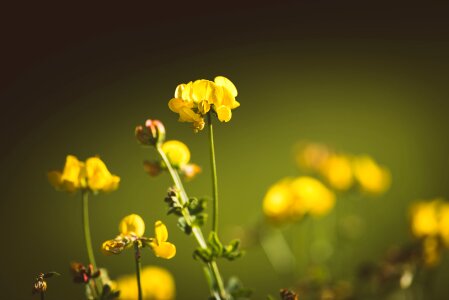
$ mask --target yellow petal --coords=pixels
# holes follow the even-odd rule
[[[119,225],[119,232],[123,235],[127,235],[134,234],[139,237],[142,237],[145,231],[145,224],[143,220],[139,215],[136,214],[132,214],[127,216],[122,219]]]
[[[81,187],[81,181],[84,174],[84,164],[78,160],[75,156],[69,154],[66,158],[66,162],[61,176],[61,180],[63,184],[67,187],[68,191],[73,191]]]
[[[110,178],[109,183],[105,184],[105,185],[102,190],[105,192],[111,192],[117,189],[119,185],[120,181],[120,177],[113,175]]]
[[[62,189],[62,183],[61,176],[62,176],[61,172],[57,171],[51,171],[47,173],[47,176],[50,183],[54,188],[59,190]]]
[[[208,101],[212,104],[212,98],[214,94],[215,86],[215,85],[212,81],[201,79],[202,80],[197,80],[193,83],[192,88],[193,89],[192,98],[194,102],[198,103],[202,101]]]
[[[210,110],[210,105],[208,101],[205,100],[198,103],[198,109],[201,114],[204,115]]]
[[[177,98],[182,98],[182,94],[186,86],[186,84],[180,84],[176,87],[174,97]]]
[[[200,115],[196,113],[191,109],[186,107],[182,107],[179,111],[179,122],[197,122],[202,119],[201,115]]]
[[[192,92],[193,94],[192,84],[194,83],[190,82],[183,87],[182,93],[182,97],[181,98],[185,101],[189,101],[187,102],[193,101]]]
[[[157,221],[155,224],[155,234],[156,240],[158,245],[161,245],[162,243],[167,241],[168,237],[168,232],[166,227],[161,221]]]
[[[223,105],[215,109],[217,113],[218,119],[222,122],[227,122],[231,119],[232,115],[231,109],[227,106]]]
[[[190,156],[191,156],[189,148],[185,144],[180,141],[174,140],[171,140],[164,142],[161,147],[163,152],[167,155],[167,157],[171,164],[175,167],[182,167],[182,166],[187,164],[190,160]]]
[[[233,97],[237,97],[238,93],[236,88],[234,84],[227,78],[223,76],[216,76],[214,80],[215,84],[219,86],[223,86],[224,87],[230,91]]]
[[[161,243],[155,247],[152,248],[156,256],[160,258],[169,259],[173,258],[176,254],[176,246],[168,242],[163,242]]]

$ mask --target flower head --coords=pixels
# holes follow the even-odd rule
[[[66,161],[63,171],[50,171],[48,174],[48,178],[51,184],[58,190],[74,193],[79,190],[89,190],[93,192],[109,192],[117,189],[120,181],[120,177],[111,174],[102,160],[98,157],[94,157],[88,158],[86,162],[79,161],[74,155],[69,155],[66,157]]]
[[[204,118],[211,110],[215,112],[218,118],[222,122],[228,122],[232,117],[232,110],[236,108],[240,105],[235,98],[238,94],[235,86],[228,78],[221,76],[217,76],[213,82],[208,80],[202,79],[187,83],[178,85],[175,91],[174,97],[169,101],[168,106],[173,112],[178,113],[180,122],[191,122],[195,131],[203,130],[205,123]]]
[[[147,266],[142,268],[141,275],[142,289],[143,299],[162,300],[170,300],[175,298],[175,284],[173,276],[166,270],[162,268],[154,266]],[[138,296],[136,286],[137,284],[135,275],[126,275],[118,278],[115,282],[115,288],[120,289],[120,299],[137,299]]]
[[[162,258],[169,259],[175,256],[176,252],[176,247],[172,244],[168,242],[167,243],[168,237],[168,232],[166,227],[161,221],[157,221],[156,223],[155,221],[155,239],[152,240],[150,244],[156,256]]]
[[[189,148],[183,143],[179,141],[175,140],[170,140],[162,144],[162,149],[163,151],[166,155],[172,166],[176,168],[181,168],[186,165],[187,165],[190,160],[190,156],[191,156]]]
[[[367,156],[359,156],[354,159],[353,164],[354,171],[354,175],[356,179],[359,183],[362,189],[367,192],[373,194],[379,194],[385,192],[389,187],[391,183],[391,175],[388,169],[384,167],[377,164],[371,157]]]
[[[135,132],[136,137],[141,144],[146,145],[152,145],[154,146],[161,143],[165,141],[165,128],[163,124],[158,120],[147,119],[144,126],[140,125],[136,127]]]

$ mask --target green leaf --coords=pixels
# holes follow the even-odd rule
[[[195,226],[201,227],[202,226],[206,223],[207,218],[207,214],[203,213],[193,216],[192,217],[192,225]]]

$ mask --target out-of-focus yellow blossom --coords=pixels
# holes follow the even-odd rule
[[[48,178],[51,184],[58,190],[70,192],[74,192],[78,190],[86,187],[85,172],[84,162],[79,161],[76,156],[71,155],[67,155],[65,165],[62,172],[58,171],[50,171],[48,174]]]
[[[145,224],[143,220],[139,215],[135,214],[132,214],[127,216],[122,219],[119,225],[119,230],[120,234],[125,235],[129,235],[133,234],[137,236],[138,237],[142,237],[145,231]]]
[[[359,183],[362,189],[368,193],[377,194],[385,192],[389,188],[391,181],[391,176],[389,170],[386,168],[377,164],[371,157],[365,155],[357,157],[353,160],[354,175],[356,179]]]
[[[265,196],[263,202],[263,209],[264,213],[269,219],[277,222],[294,220],[306,214],[317,216],[323,215],[327,213],[333,208],[335,201],[335,195],[318,180],[307,176],[304,176],[293,179],[287,178],[282,180],[270,187]]]
[[[270,219],[276,221],[282,221],[291,217],[292,211],[291,209],[293,205],[294,201],[294,196],[291,190],[291,179],[284,179],[270,187],[265,196],[263,202],[263,211],[266,216]]]
[[[117,189],[120,181],[120,177],[111,174],[104,163],[99,157],[90,157],[85,163],[80,161],[74,155],[68,155],[66,158],[66,162],[63,171],[52,171],[48,173],[48,178],[50,182],[56,189],[73,193],[81,189],[88,189],[94,192],[109,192]]]
[[[161,258],[170,259],[175,256],[176,252],[176,247],[171,243],[167,242],[168,238],[168,232],[166,227],[161,221],[157,221],[155,224],[155,239],[151,242],[151,246],[156,256]]]
[[[327,180],[332,187],[338,190],[347,190],[352,186],[353,182],[353,173],[350,160],[347,156],[334,154],[329,157],[324,163],[322,170],[323,175]]]
[[[169,102],[168,106],[173,112],[178,113],[180,122],[191,122],[196,131],[203,129],[205,125],[204,116],[212,109],[216,112],[218,119],[222,122],[228,122],[232,116],[231,110],[236,108],[240,105],[235,98],[238,94],[235,85],[228,79],[222,76],[217,76],[213,82],[208,80],[202,79],[187,83],[178,85],[175,91],[174,97]]]
[[[439,200],[415,203],[411,208],[411,225],[412,233],[417,237],[421,237],[437,235],[439,232],[439,223],[438,210]]]
[[[335,196],[326,186],[316,179],[311,177],[306,176],[302,176],[292,181],[291,186],[296,199],[293,208],[298,214],[309,213],[312,215],[318,216],[323,215],[329,212],[333,207],[335,203]]]
[[[141,279],[143,299],[150,300],[171,300],[175,298],[175,284],[173,276],[166,270],[160,267],[148,266],[142,269],[141,274]],[[126,275],[117,279],[113,288],[113,290],[120,290],[120,294],[119,299],[129,300],[133,300],[138,298],[136,275]]]
[[[179,141],[175,140],[170,140],[162,144],[162,149],[165,154],[172,165],[173,166],[177,168],[180,168],[187,164],[190,160],[190,152],[188,147],[183,143]]]
[[[191,180],[195,178],[202,170],[200,166],[196,164],[192,163],[191,164],[187,164],[182,167],[181,168],[181,173],[186,179],[187,180]]]
[[[87,184],[90,189],[95,192],[101,191],[105,192],[109,192],[113,191],[117,189],[120,181],[120,177],[111,174],[104,163],[100,158],[96,157],[90,157],[85,163],[87,179]]]
[[[300,142],[297,147],[295,158],[297,163],[299,167],[307,170],[311,170],[316,172],[320,172],[329,158],[332,153],[330,149],[326,145],[317,143]]]

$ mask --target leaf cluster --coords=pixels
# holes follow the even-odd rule
[[[201,259],[203,262],[208,263],[212,261],[217,258],[222,257],[232,261],[242,256],[243,252],[239,249],[240,241],[236,239],[232,241],[227,245],[223,245],[219,239],[217,234],[215,232],[211,232],[208,239],[207,244],[207,248],[198,248],[194,251],[193,255],[194,259]]]

